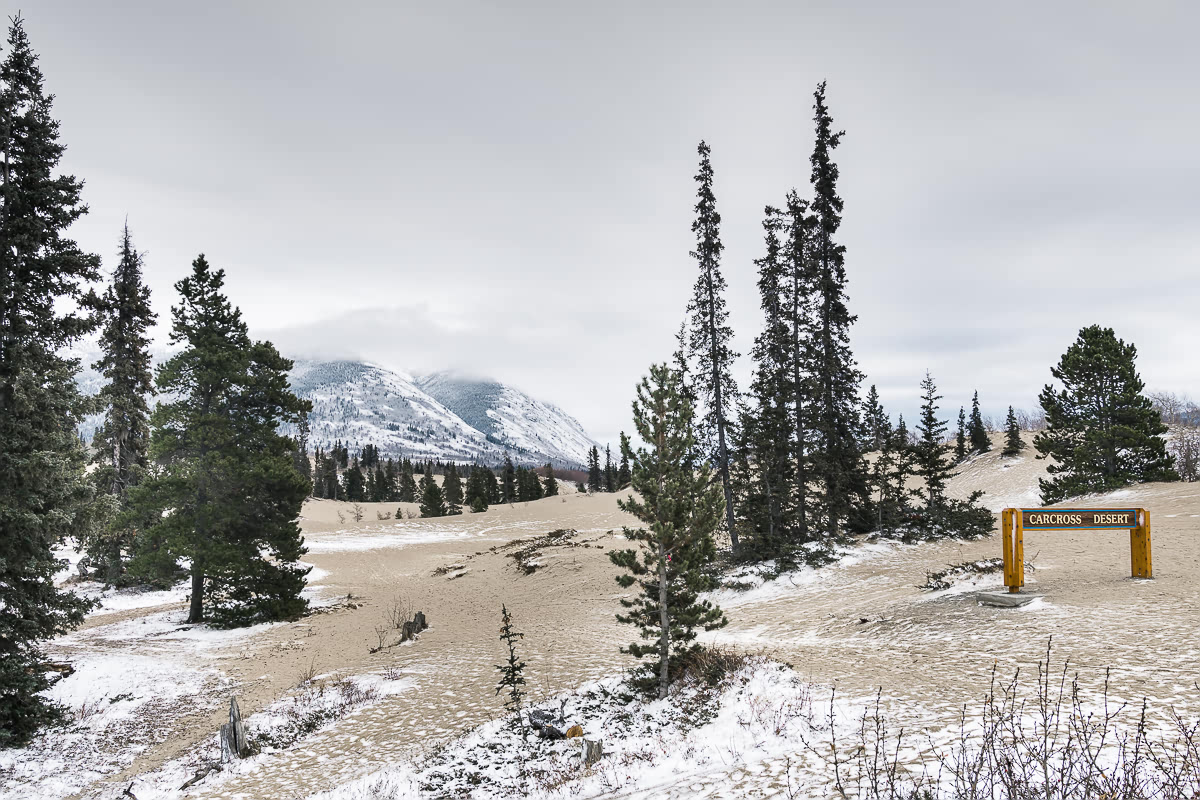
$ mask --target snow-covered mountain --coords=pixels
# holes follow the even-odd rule
[[[474,379],[448,372],[441,372],[419,378],[417,386],[495,443],[523,452],[544,454],[553,463],[586,464],[588,452],[595,443],[577,421],[557,406],[531,397],[512,387],[489,379]]]
[[[385,455],[498,464],[508,455],[517,464],[540,465],[550,462],[562,467],[577,467],[586,463],[587,452],[593,443],[576,420],[553,405],[533,399],[512,387],[497,382],[459,380],[443,372],[418,381],[409,374],[362,361],[346,360],[320,361],[297,360],[289,378],[294,392],[312,402],[310,447],[326,449],[339,439],[353,452],[372,442]],[[71,354],[83,362],[76,381],[87,395],[98,391],[104,380],[91,366],[100,353],[92,341],[77,346]],[[79,427],[86,440],[91,438],[101,418],[93,414]],[[168,353],[155,351],[156,364]],[[436,396],[425,388],[426,383],[437,392]]]

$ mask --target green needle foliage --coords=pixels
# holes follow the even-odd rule
[[[633,412],[636,432],[650,446],[633,452],[625,440],[625,454],[631,462],[632,497],[617,501],[620,508],[640,520],[646,527],[624,529],[624,535],[640,546],[609,553],[611,561],[626,572],[616,578],[622,588],[638,587],[635,597],[620,600],[629,613],[617,615],[618,621],[638,627],[641,640],[621,650],[645,661],[635,672],[634,683],[641,690],[665,698],[672,675],[671,665],[695,650],[697,630],[713,630],[727,623],[720,609],[698,596],[715,585],[706,568],[716,555],[713,534],[721,525],[724,511],[723,487],[714,480],[708,463],[693,469],[687,463],[695,445],[691,403],[681,391],[680,375],[665,365],[654,365],[638,387]]]
[[[94,328],[99,299],[83,287],[100,279],[98,256],[84,253],[64,232],[88,210],[81,200],[82,180],[56,173],[65,146],[58,141],[58,122],[52,118],[52,97],[44,92],[42,75],[18,15],[9,28],[6,55],[0,67],[0,246],[0,748],[26,743],[39,727],[61,717],[61,710],[38,693],[49,687],[40,644],[80,623],[89,603],[55,586],[54,575],[66,564],[52,551],[68,537],[85,540],[96,528],[98,515],[92,483],[84,476],[87,458],[75,430],[87,407],[74,382],[79,362],[60,356],[61,350]]]
[[[223,294],[224,270],[213,271],[202,254],[194,260],[191,274],[176,284],[181,300],[172,310],[171,342],[184,348],[159,368],[156,387],[163,396],[175,399],[160,403],[154,412],[151,454],[160,469],[132,491],[133,515],[149,524],[141,534],[151,551],[142,553],[144,570],[172,569],[179,558],[191,561],[191,598],[188,622],[208,620],[218,627],[235,627],[259,621],[294,618],[305,611],[308,602],[301,597],[308,569],[297,564],[305,549],[297,520],[309,486],[295,466],[296,441],[280,433],[280,425],[297,423],[312,406],[292,393],[287,377],[293,362],[282,357],[270,342],[252,342],[240,312]]]
[[[1047,428],[1033,439],[1040,458],[1052,458],[1046,472],[1053,477],[1039,480],[1043,502],[1050,504],[1081,494],[1105,492],[1138,482],[1179,480],[1163,437],[1168,428],[1143,392],[1144,386],[1136,370],[1136,347],[1117,338],[1113,330],[1095,325],[1083,328],[1051,373],[1063,385],[1059,391],[1047,384],[1039,398],[1046,415]]]
[[[499,639],[504,642],[507,650],[507,662],[495,667],[501,674],[496,691],[497,695],[506,692],[505,708],[514,715],[516,723],[520,726],[523,738],[526,736],[526,729],[521,715],[522,703],[525,693],[523,688],[526,682],[523,673],[526,663],[519,658],[516,647],[517,641],[523,638],[524,634],[516,631],[512,623],[512,618],[505,605],[502,604],[502,623]]]

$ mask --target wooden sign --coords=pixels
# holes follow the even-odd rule
[[[1092,509],[1023,509],[1009,508],[1002,511],[1002,550],[1005,583],[1010,593],[1018,593],[1024,585],[1024,555],[1023,540],[1025,531],[1074,530],[1128,530],[1130,538],[1131,574],[1133,578],[1148,579],[1153,577],[1151,549],[1151,530],[1149,512],[1140,508]]]
[[[1068,529],[1131,529],[1139,527],[1138,510],[1134,508],[1124,509],[1021,509],[1021,525],[1025,530]]]

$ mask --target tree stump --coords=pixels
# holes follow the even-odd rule
[[[415,624],[418,632],[425,630],[428,626],[425,615],[422,611],[417,611],[413,621]]]
[[[581,756],[582,767],[586,768],[589,767],[598,761],[603,755],[602,741],[592,741],[585,738],[582,739]]]
[[[248,744],[245,730],[236,696],[231,698],[229,717],[229,722],[220,726],[219,735],[221,750],[221,762],[226,763],[243,757],[247,754]]]

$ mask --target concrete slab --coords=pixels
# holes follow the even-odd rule
[[[1018,607],[1026,605],[1036,599],[1040,599],[1044,595],[1024,593],[1010,593],[1006,591],[988,591],[976,593],[976,598],[980,604],[997,607]]]

